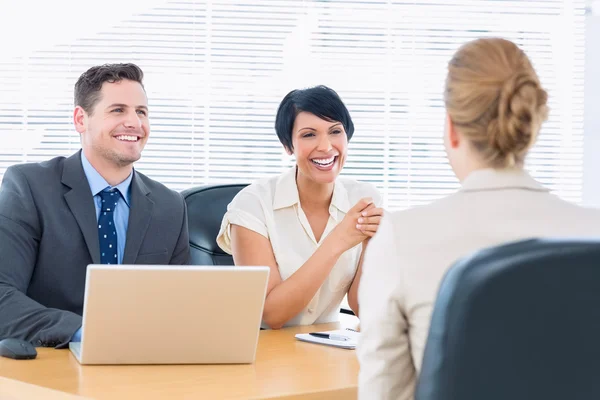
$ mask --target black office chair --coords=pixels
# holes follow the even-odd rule
[[[189,237],[192,265],[233,265],[233,257],[222,251],[217,244],[216,240],[222,220],[228,205],[239,191],[244,188],[247,184],[231,184],[229,185],[212,185],[197,187],[185,190],[182,193],[187,204]]]
[[[517,242],[484,250],[460,261],[449,270],[442,282],[435,305],[415,398],[419,400],[529,400],[600,399],[600,240],[535,240]]]

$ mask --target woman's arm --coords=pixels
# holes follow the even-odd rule
[[[384,218],[378,233],[370,243],[365,258],[359,297],[361,310],[359,343],[356,352],[361,367],[359,373],[359,398],[413,399],[414,393],[414,385],[416,370],[411,351],[412,346],[408,333],[410,321],[404,310],[405,282],[402,271],[403,261],[396,251],[398,239],[395,235],[393,225]]]
[[[270,240],[255,232],[240,226],[231,225],[232,248],[235,265],[256,266],[270,266],[270,273],[263,315],[263,321],[273,329],[278,329],[299,313],[308,305],[327,277],[340,256],[345,250],[333,235],[329,235],[308,260],[292,275],[284,281],[280,276]]]
[[[362,211],[372,204],[371,199],[361,199],[355,206],[350,209],[344,218],[334,229],[306,262],[293,274],[287,280],[282,280],[278,270],[278,266],[269,239],[249,229],[231,224],[231,246],[235,264],[249,266],[269,266],[270,274],[262,320],[273,329],[278,329],[299,313],[307,306],[326,279],[339,258],[344,252],[365,240],[369,236],[356,227]]]

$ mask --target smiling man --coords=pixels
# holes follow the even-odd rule
[[[69,158],[59,157],[42,163],[15,165],[6,170],[0,190],[0,340],[10,337],[28,340],[37,346],[65,347],[70,340],[79,341],[87,264],[188,264],[189,250],[186,207],[182,196],[134,170],[133,163],[139,159],[150,134],[148,107],[141,68],[133,64],[111,64],[91,68],[80,77],[75,86],[74,125],[81,138],[82,149]]]

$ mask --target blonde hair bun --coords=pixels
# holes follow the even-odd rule
[[[489,123],[487,132],[490,140],[490,144],[497,149],[499,153],[506,155],[514,155],[519,159],[534,143],[542,123],[547,118],[547,92],[541,88],[537,77],[525,72],[517,72],[507,79],[501,87],[498,102],[498,117]]]
[[[548,113],[546,91],[542,88],[538,77],[530,61],[523,51],[513,42],[499,38],[483,38],[466,43],[455,54],[448,66],[445,93],[445,105],[450,118],[454,125],[482,156],[485,161],[496,167],[505,167],[523,163],[529,149],[535,141],[542,124],[546,120]]]

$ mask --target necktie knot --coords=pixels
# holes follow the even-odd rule
[[[107,212],[113,213],[117,205],[119,198],[119,192],[115,189],[110,190],[104,190],[98,193],[101,199],[101,209],[102,213]]]

